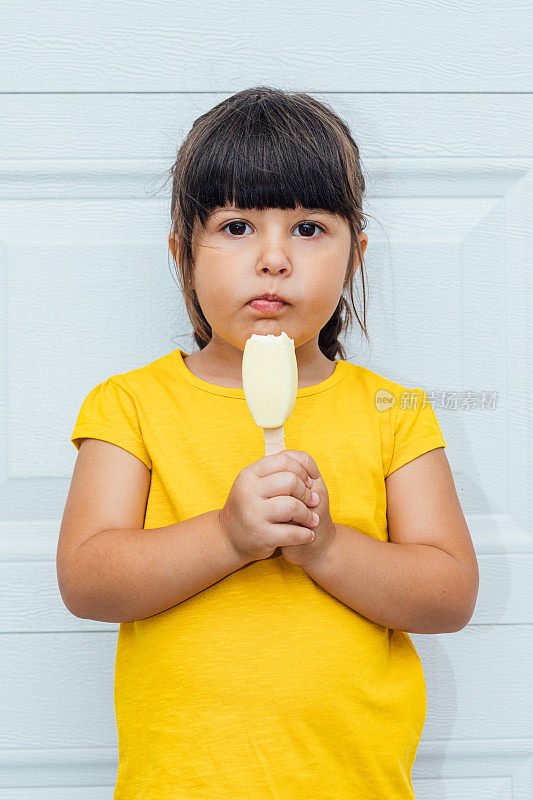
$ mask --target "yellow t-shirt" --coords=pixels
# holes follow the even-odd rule
[[[410,774],[426,717],[426,689],[421,661],[408,634],[376,624],[328,593],[303,570],[280,557],[254,561],[170,609],[143,620],[120,624],[115,665],[115,709],[120,750],[114,800],[404,800],[414,798]],[[241,389],[217,386],[195,376],[182,361],[188,354],[179,348],[145,366],[111,377],[94,387],[82,404],[71,439],[77,449],[83,436],[107,440],[134,454],[152,470],[144,527],[157,529],[223,506],[238,471],[265,455],[263,432],[253,421]],[[446,443],[424,389],[410,390],[363,367],[339,359],[332,375],[318,384],[298,389],[294,411],[285,425],[285,448],[307,451],[313,456],[328,487],[332,520],[387,542],[385,476],[414,458]]]

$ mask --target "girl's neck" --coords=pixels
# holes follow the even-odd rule
[[[193,374],[206,381],[221,386],[242,388],[242,351],[226,343],[219,345],[211,340],[203,349],[184,358],[184,363]],[[332,375],[335,369],[336,362],[329,359],[317,347],[313,358],[309,357],[311,348],[307,346],[313,342],[309,342],[296,349],[296,355],[298,367],[298,388],[314,385],[323,381]]]

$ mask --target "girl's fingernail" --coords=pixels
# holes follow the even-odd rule
[[[312,501],[314,502],[318,502],[319,500],[319,496],[316,492],[312,492]]]
[[[309,475],[306,480],[306,483],[309,488],[312,486],[312,480]]]
[[[314,523],[318,523],[319,519],[319,515],[314,512],[313,511],[312,518],[313,516],[313,521]]]

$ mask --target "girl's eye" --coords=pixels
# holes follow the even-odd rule
[[[305,228],[308,230],[311,228],[315,228],[322,232],[324,232],[324,228],[316,223],[314,222],[309,221],[307,222],[300,223],[295,227],[300,228]],[[304,238],[316,238],[316,237],[305,234]]]
[[[230,226],[234,227],[231,233],[233,235],[238,236],[246,232],[242,228],[247,226],[248,224],[242,221],[232,221],[223,226],[224,227],[220,230],[224,230]]]
[[[231,235],[240,236],[246,232],[241,228],[249,225],[243,221],[232,221],[223,226],[222,230],[224,230],[230,226],[233,226],[233,230],[231,231]],[[312,228],[315,228],[324,233],[324,228],[316,223],[315,222],[307,221],[308,222],[299,223],[295,228],[303,228],[308,230]],[[305,234],[302,238],[316,238],[316,236]]]

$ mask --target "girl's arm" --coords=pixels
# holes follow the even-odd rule
[[[388,533],[390,541],[381,541],[347,526],[335,524],[336,535],[328,549],[314,561],[304,567],[306,572],[330,593],[361,614],[381,625],[414,633],[438,633],[455,632],[466,626],[475,609],[479,583],[478,566],[474,549],[459,501],[448,461],[443,448],[437,448],[414,459],[386,477]]]
[[[107,622],[133,622],[159,613],[208,587],[244,565],[222,532],[219,523],[219,510],[214,510],[178,523],[155,529],[144,529],[143,524],[150,481],[150,471],[144,463],[127,451],[106,441],[86,438],[80,446],[62,522],[57,551],[57,576],[62,599],[69,611],[77,617]]]

